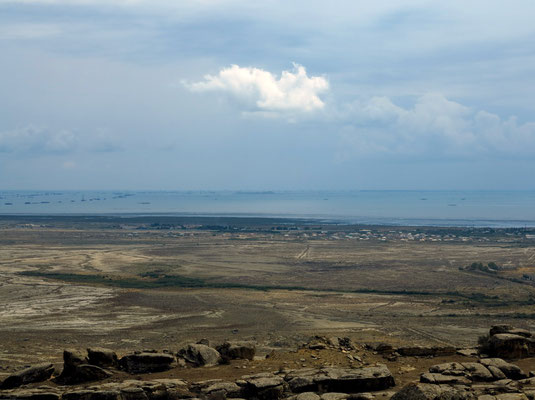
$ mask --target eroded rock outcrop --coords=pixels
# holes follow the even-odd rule
[[[113,367],[118,367],[118,359],[117,355],[114,351],[109,349],[96,347],[96,348],[87,348],[88,358],[88,363],[94,365],[104,368]]]
[[[387,389],[395,385],[394,378],[386,366],[380,365],[381,366],[357,368],[353,369],[339,368],[305,369],[294,371],[288,374],[285,378],[292,392],[297,393],[310,391],[323,393],[328,392],[355,393],[382,390]]]
[[[256,353],[256,346],[254,342],[224,342],[224,343],[216,347],[216,349],[220,354],[223,361],[226,361],[238,359],[242,359],[253,360]]]
[[[193,365],[198,367],[203,366],[210,366],[217,365],[221,360],[221,356],[219,352],[215,349],[206,345],[200,344],[189,344],[178,352],[178,356],[181,357]]]
[[[476,400],[477,396],[467,387],[455,387],[448,385],[440,385],[421,383],[412,383],[407,385],[395,394],[390,400]]]
[[[237,383],[242,386],[242,393],[245,398],[255,400],[277,400],[282,398],[286,390],[287,385],[283,378],[270,373],[261,373],[253,375],[243,376]]]
[[[59,377],[56,379],[58,383],[70,385],[100,380],[108,378],[113,375],[111,372],[95,365],[91,365],[85,354],[77,350],[64,350],[63,356],[64,362],[63,370]]]
[[[174,356],[164,353],[140,353],[138,354],[130,354],[123,357],[119,360],[119,365],[122,370],[131,373],[147,373],[164,371],[172,368],[176,360]]]
[[[42,363],[20,371],[7,377],[0,385],[0,389],[10,389],[31,383],[40,382],[50,379],[54,371],[54,366],[50,363]]]
[[[495,325],[490,330],[488,338],[482,342],[480,350],[484,353],[494,357],[498,357],[508,359],[517,359],[535,356],[535,339],[532,334],[528,330],[516,328],[509,325]]]

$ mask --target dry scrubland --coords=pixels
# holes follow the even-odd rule
[[[299,221],[207,218],[87,218],[1,217],[0,222],[0,365],[4,375],[21,365],[51,360],[59,362],[64,347],[104,346],[121,351],[144,348],[175,349],[193,339],[254,339],[265,354],[274,348],[293,348],[311,334],[348,336],[359,342],[374,342],[467,345],[471,347],[492,323],[508,323],[533,330],[535,326],[535,232],[527,230],[498,230],[340,226]],[[496,264],[500,269],[463,268],[477,262]]]

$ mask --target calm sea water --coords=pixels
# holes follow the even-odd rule
[[[278,217],[302,217],[353,223],[405,225],[472,226],[535,227],[535,191],[357,191],[335,192],[320,191],[286,192],[234,192],[230,191],[214,192],[201,191],[175,192],[166,191],[146,192],[77,191],[43,192],[39,191],[0,191],[0,214],[138,214],[255,216]]]

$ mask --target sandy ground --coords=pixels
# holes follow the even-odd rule
[[[402,238],[382,239],[384,232],[364,240],[351,237],[351,229],[363,236],[360,227],[319,229],[278,234],[262,228],[230,233],[203,229],[177,229],[170,231],[121,229],[115,225],[91,226],[85,229],[79,220],[72,226],[26,226],[0,221],[0,376],[24,365],[50,359],[60,362],[62,348],[101,345],[125,352],[138,349],[177,349],[184,343],[204,337],[214,341],[230,338],[257,340],[262,355],[280,349],[291,349],[311,335],[349,336],[359,343],[386,341],[393,344],[412,343],[472,346],[492,323],[507,322],[533,330],[535,326],[530,298],[535,298],[535,288],[530,281],[511,281],[535,272],[535,242],[502,234],[451,240],[431,241],[407,241]],[[53,272],[107,276],[111,282],[120,278],[142,279],[141,274],[151,272],[195,278],[220,284],[268,285],[274,287],[300,286],[308,290],[258,290],[231,288],[183,288],[143,289],[123,288],[113,284],[87,284],[19,274],[24,271]],[[497,275],[475,273],[458,269],[473,262],[492,262],[507,267]],[[483,294],[489,298],[482,300],[473,294]]]

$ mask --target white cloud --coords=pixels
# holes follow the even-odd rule
[[[189,89],[195,92],[219,91],[227,93],[241,102],[252,111],[280,113],[310,112],[324,108],[325,104],[318,95],[329,90],[329,84],[325,77],[317,76],[308,76],[305,67],[294,63],[294,69],[290,71],[283,71],[279,78],[268,71],[251,67],[241,67],[237,65],[222,69],[217,75],[206,75],[203,81],[186,84]]]
[[[344,146],[349,144],[352,151],[356,151],[361,154],[383,153],[412,155],[441,154],[460,156],[468,156],[476,154],[527,155],[535,153],[535,123],[531,122],[519,124],[515,116],[505,120],[496,115],[483,110],[477,111],[451,100],[437,93],[420,96],[412,107],[402,107],[395,104],[387,97],[376,97],[351,104],[341,118],[345,125],[341,130]],[[350,150],[344,149],[344,153]]]

